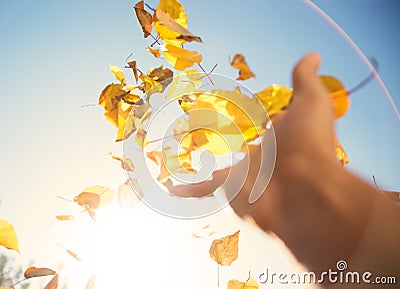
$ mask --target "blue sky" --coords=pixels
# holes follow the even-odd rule
[[[70,235],[76,229],[53,223],[54,215],[71,211],[73,204],[59,200],[57,196],[73,199],[84,187],[96,184],[115,187],[124,181],[124,175],[117,163],[109,158],[108,151],[120,152],[120,146],[113,144],[115,129],[104,119],[102,110],[98,107],[81,108],[81,105],[96,103],[100,92],[106,84],[114,80],[108,70],[109,64],[123,66],[127,56],[132,52],[143,69],[160,65],[144,48],[150,43],[143,38],[132,9],[134,2],[125,0],[111,1],[49,1],[22,1],[0,2],[0,26],[1,48],[0,59],[1,115],[0,130],[2,137],[2,149],[0,153],[0,217],[13,223],[19,235],[24,258],[57,265],[62,256],[50,262],[48,254],[60,254],[60,248],[53,244],[60,242],[75,244]],[[369,74],[368,67],[339,33],[301,1],[287,0],[251,1],[182,1],[189,18],[189,29],[203,38],[204,44],[190,44],[187,48],[199,50],[204,56],[203,66],[208,69],[218,62],[217,72],[236,78],[236,72],[229,67],[228,54],[242,53],[257,77],[244,83],[256,92],[274,83],[290,84],[290,73],[294,64],[302,55],[311,50],[320,52],[323,60],[321,73],[338,76],[349,89]],[[351,161],[350,169],[370,181],[373,173],[383,188],[400,191],[400,179],[398,175],[400,123],[376,79],[359,92],[351,96],[352,104],[350,111],[338,124],[339,138],[347,150]],[[395,0],[353,0],[315,1],[317,4],[338,23],[368,57],[376,57],[380,67],[378,72],[396,103],[400,107],[399,56],[400,35],[395,31],[400,25],[400,3]],[[148,1],[153,7],[157,1]]]

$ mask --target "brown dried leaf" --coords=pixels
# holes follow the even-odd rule
[[[58,287],[58,275],[57,273],[43,289],[57,289]]]
[[[30,267],[26,269],[24,273],[24,277],[27,279],[35,277],[46,276],[50,275],[54,275],[57,273],[53,270],[48,268],[42,268]]]
[[[235,79],[240,80],[246,80],[255,76],[251,70],[250,69],[246,61],[244,56],[240,54],[235,54],[231,62],[231,66],[239,70],[239,77]]]
[[[226,236],[220,239],[217,239],[213,241],[209,250],[210,257],[219,264],[223,266],[229,266],[232,262],[238,258],[238,247],[239,235],[240,229],[235,234]]]
[[[153,18],[151,14],[144,9],[144,1],[140,1],[135,4],[134,9],[138,20],[144,34],[144,38],[147,38],[152,32],[152,26]]]

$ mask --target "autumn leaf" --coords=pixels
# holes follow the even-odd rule
[[[167,44],[166,47],[166,51],[162,51],[165,58],[175,69],[179,70],[183,70],[192,66],[195,64],[200,64],[202,60],[202,55],[198,52]]]
[[[82,260],[78,254],[73,251],[69,249],[66,249],[66,252],[72,257],[76,260],[80,262],[81,260],[82,262]]]
[[[140,148],[143,149],[146,145],[146,139],[147,133],[144,129],[140,128],[139,128],[136,135],[136,141]]]
[[[238,258],[238,248],[239,234],[240,230],[235,233],[236,234],[226,236],[220,239],[217,239],[213,241],[209,250],[210,257],[216,262],[220,265],[225,266],[229,266],[232,262]]]
[[[127,63],[129,65],[125,68],[131,68],[133,72],[134,76],[136,82],[138,82],[138,74],[137,63],[134,59],[134,61],[131,61]]]
[[[152,26],[153,18],[151,14],[144,9],[144,1],[140,1],[135,4],[134,8],[136,16],[144,34],[144,38],[147,38],[152,32]]]
[[[161,11],[163,12],[178,25],[186,29],[188,23],[188,19],[183,7],[181,3],[177,0],[160,0],[156,8],[154,15],[154,27],[157,32],[159,36],[164,42],[166,44],[171,44],[175,46],[181,46],[186,41],[182,39],[177,39],[181,34],[173,30],[166,26],[163,22],[158,19],[157,15],[157,11]]]
[[[73,221],[75,220],[74,216],[70,215],[57,215],[56,218],[57,220],[62,221]]]
[[[180,174],[184,174],[197,172],[191,167],[191,156],[190,152],[171,153],[171,147],[164,146],[162,152],[162,157],[160,161],[160,171],[158,179],[161,183],[166,183],[170,175],[175,173]]]
[[[135,169],[135,168],[134,164],[132,160],[123,156],[120,157],[113,154],[114,153],[109,152],[109,156],[110,155],[112,159],[119,161],[121,165],[121,168],[128,171],[134,171]]]
[[[227,289],[258,289],[259,287],[258,283],[254,280],[250,278],[245,282],[241,282],[237,280],[230,280],[227,285]]]
[[[255,94],[260,101],[263,105],[269,116],[271,117],[284,111],[291,101],[293,93],[293,89],[285,87],[286,86],[274,84],[259,92]]]
[[[324,85],[330,94],[332,100],[335,113],[335,119],[337,119],[343,116],[347,111],[349,109],[350,103],[349,95],[343,84],[336,78],[331,76],[327,76],[324,75],[319,77],[322,81]]]
[[[255,76],[251,70],[250,69],[246,61],[244,56],[240,54],[235,54],[231,62],[231,66],[239,70],[239,77],[235,79],[240,80],[246,80]]]
[[[57,289],[58,287],[58,275],[57,273],[43,289]]]
[[[334,133],[334,137],[335,151],[337,161],[343,166],[349,163],[349,159],[347,154],[337,138],[336,133]]]
[[[181,39],[189,42],[193,41],[202,42],[201,38],[198,36],[196,36],[169,16],[169,15],[159,8],[157,8],[155,12],[156,20],[154,21],[158,21],[162,23],[158,23],[159,26],[163,25],[169,29],[170,30],[178,33],[180,35],[174,39]],[[170,32],[169,36],[174,36],[174,34]],[[168,39],[168,38],[160,36],[163,39]],[[173,39],[175,38],[169,38],[169,39]]]
[[[19,252],[18,243],[17,237],[15,233],[14,228],[11,224],[4,220],[0,219],[0,246],[3,246],[11,250],[15,250],[15,251]]]
[[[147,47],[146,50],[150,52],[155,58],[160,58],[161,53],[160,50],[161,49],[156,48],[158,49],[155,49],[151,47]]]
[[[94,219],[96,209],[103,207],[111,203],[115,195],[115,191],[103,186],[91,186],[85,188],[79,195],[74,198],[74,202],[75,202],[79,205]]]
[[[26,269],[24,273],[24,277],[27,279],[35,277],[38,277],[51,275],[55,275],[57,273],[53,270],[48,268],[42,268],[30,267]]]
[[[121,84],[125,85],[126,83],[126,79],[123,72],[119,67],[111,65],[110,68],[110,72],[115,76],[117,80],[121,82]]]
[[[95,287],[96,276],[95,275],[91,275],[89,279],[87,284],[86,285],[85,289],[94,289]]]
[[[143,196],[143,193],[136,179],[131,178],[119,186],[118,193],[118,205],[122,207],[128,208],[132,208],[140,201]]]

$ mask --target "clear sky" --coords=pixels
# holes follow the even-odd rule
[[[96,103],[101,89],[114,80],[108,69],[110,65],[124,66],[125,58],[132,52],[143,69],[160,65],[144,48],[150,43],[142,35],[132,8],[135,2],[124,0],[107,1],[103,0],[35,1],[0,1],[0,60],[1,116],[0,129],[2,140],[0,155],[0,218],[8,220],[15,226],[20,242],[22,263],[32,259],[37,266],[57,267],[64,262],[62,272],[73,288],[83,288],[91,271],[102,276],[97,288],[109,288],[111,280],[116,288],[134,288],[126,282],[154,283],[141,288],[214,288],[216,284],[216,265],[208,256],[209,239],[194,240],[190,235],[209,223],[217,232],[217,238],[241,228],[241,255],[233,267],[220,270],[223,283],[232,278],[246,280],[250,268],[257,275],[268,266],[273,270],[294,270],[298,266],[278,241],[237,220],[231,213],[222,212],[209,218],[193,221],[179,221],[160,216],[140,205],[132,212],[106,211],[94,227],[85,215],[81,215],[75,205],[57,198],[61,196],[71,200],[87,185],[101,185],[117,188],[124,180],[124,173],[108,155],[109,150],[119,154],[121,146],[113,144],[116,129],[104,119],[102,109],[98,107],[81,108],[81,105]],[[182,1],[189,18],[189,29],[202,37],[204,44],[191,44],[187,47],[203,52],[203,66],[208,69],[218,62],[217,72],[235,78],[237,72],[229,67],[228,54],[242,53],[257,77],[244,83],[256,92],[274,83],[290,84],[290,73],[295,62],[308,51],[320,51],[323,62],[320,73],[337,76],[350,89],[370,73],[368,66],[341,35],[302,1],[290,0],[244,1]],[[398,163],[400,159],[400,123],[380,83],[376,79],[363,89],[351,96],[352,104],[350,111],[337,125],[339,138],[348,152],[351,163],[349,168],[369,181],[374,174],[381,187],[390,190],[400,190]],[[380,67],[378,72],[395,102],[400,107],[399,56],[400,36],[396,28],[400,26],[400,3],[395,0],[349,0],[323,1],[315,0],[316,4],[334,19],[354,41],[367,57],[376,57]],[[55,214],[76,213],[80,219],[74,224],[55,223]],[[56,243],[77,251],[87,259],[86,264],[77,264]],[[153,8],[158,1],[147,1]]]

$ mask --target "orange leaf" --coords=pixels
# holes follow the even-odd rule
[[[144,34],[144,38],[147,38],[150,34],[151,36],[152,28],[152,24],[153,18],[152,20],[152,15],[144,9],[144,1],[139,1],[141,2],[136,3],[134,7],[135,12],[140,25]]]
[[[138,79],[138,76],[137,63],[135,60],[133,61],[128,62],[128,67],[125,68],[131,68],[133,72],[135,80],[136,80],[137,83]]]
[[[57,215],[56,218],[57,220],[62,221],[73,221],[75,220],[74,216],[70,215]]]
[[[166,47],[166,51],[163,52],[165,59],[178,70],[183,70],[192,66],[196,63],[196,64],[200,64],[202,60],[202,56],[200,53],[171,45],[167,44]]]
[[[335,113],[335,119],[337,119],[344,115],[347,111],[349,109],[350,103],[349,95],[343,84],[336,78],[331,76],[320,76],[320,78],[328,91],[329,92],[333,102],[333,105]]]
[[[240,80],[245,80],[250,78],[255,77],[255,76],[249,67],[245,60],[244,56],[240,54],[236,54],[233,58],[231,64],[231,66],[239,70],[239,77],[235,79]]]
[[[35,277],[53,275],[57,273],[53,270],[48,268],[42,268],[30,267],[26,269],[24,273],[24,277],[27,279]]]
[[[134,164],[132,160],[123,156],[121,157],[117,156],[110,152],[109,151],[109,155],[110,155],[112,159],[119,161],[120,161],[121,167],[123,169],[129,171],[134,171],[135,169],[135,168]]]
[[[4,220],[0,219],[0,246],[3,246],[9,249],[19,252],[18,246],[18,242],[17,237],[14,230],[14,227],[9,223]]]
[[[147,47],[146,50],[150,52],[155,58],[159,58],[160,56],[160,49],[154,49],[151,47]]]
[[[336,133],[334,133],[334,134],[335,152],[337,160],[342,166],[349,163],[349,159],[347,154],[337,138]]]
[[[44,288],[45,289],[57,289],[58,287],[58,274],[56,274]]]
[[[245,282],[241,282],[237,280],[230,280],[227,285],[227,289],[258,289],[259,287],[258,283],[254,280],[250,278]]]
[[[236,234],[226,236],[220,239],[217,239],[213,241],[209,250],[210,257],[219,264],[223,266],[229,266],[232,262],[238,258],[238,248],[239,234],[240,230],[235,233]]]

